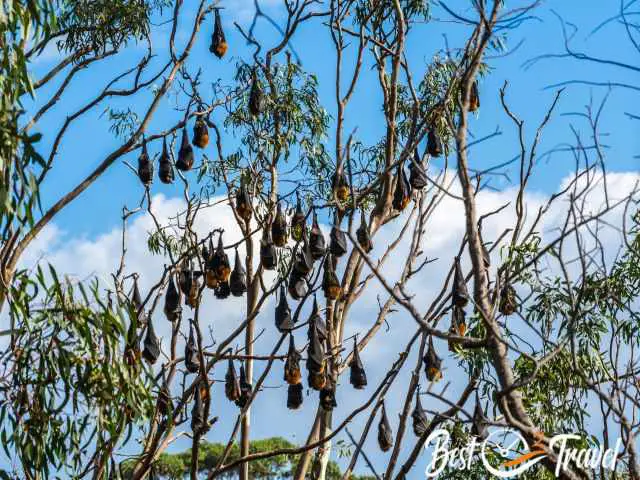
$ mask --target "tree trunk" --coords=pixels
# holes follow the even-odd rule
[[[253,272],[253,243],[250,238],[246,243],[247,255],[245,268],[247,273],[247,278],[249,286],[247,294],[247,316],[250,317],[253,313],[256,307],[259,288],[258,278],[260,273],[259,269],[254,279]],[[252,318],[247,325],[245,335],[245,352],[248,357],[245,362],[245,370],[247,382],[252,384],[253,378],[253,361],[251,357],[253,354],[254,325],[255,318]],[[251,408],[249,407],[246,411],[241,423],[241,434],[240,451],[241,457],[246,457],[249,453],[250,439],[250,422]],[[239,480],[249,480],[249,462],[244,462],[241,466]],[[247,231],[249,231],[249,226],[247,225]]]
[[[317,478],[319,480],[325,480],[332,447],[332,441],[329,441],[318,448],[319,468]],[[331,434],[332,420],[332,412],[322,412],[322,415],[320,431],[320,438],[324,438]]]
[[[293,480],[305,480],[307,471],[308,471],[311,459],[312,450],[306,450],[301,456],[296,468]],[[314,422],[307,439],[306,443],[307,445],[318,440],[320,429],[320,419],[322,414],[321,407],[318,406]]]

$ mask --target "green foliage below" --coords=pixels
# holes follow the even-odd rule
[[[128,324],[133,325],[134,312],[127,300],[115,307],[104,303],[100,296],[98,283],[73,285],[69,280],[59,280],[52,266],[47,274],[40,267],[33,277],[20,271],[11,293],[10,314],[13,325],[19,325],[12,336],[10,348],[5,352],[3,360],[12,373],[13,386],[1,386],[11,394],[0,404],[0,438],[9,458],[17,456],[26,470],[33,476],[41,475],[47,478],[51,467],[76,473],[81,466],[87,446],[92,442],[102,445],[148,420],[153,410],[152,376],[139,359],[130,366],[123,355]]]
[[[296,467],[298,459],[298,455],[277,455],[272,457],[256,461],[250,463],[250,478],[255,480],[284,479],[291,478]],[[162,478],[169,480],[182,480],[187,477],[190,471],[191,459],[191,449],[180,453],[171,454],[165,453],[161,454],[154,466],[155,473]],[[218,443],[201,442],[199,453],[199,472],[205,473],[216,467],[225,450],[225,445]],[[250,447],[250,453],[266,452],[281,449],[295,448],[296,446],[280,436],[265,439],[252,441]],[[326,480],[339,480],[342,476],[339,466],[333,461],[329,461]],[[230,463],[239,458],[239,446],[234,443],[225,463]],[[361,476],[351,475],[350,480],[373,480],[373,476]],[[237,471],[232,471],[225,475],[224,478],[233,478],[237,475]],[[123,472],[126,476],[129,471],[130,463],[124,463]]]

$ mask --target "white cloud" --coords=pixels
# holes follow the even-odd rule
[[[106,281],[118,265],[121,245],[121,229],[117,227],[94,238],[78,238],[51,225],[33,244],[24,260],[25,267],[38,260],[52,262],[59,271],[81,279],[94,274]],[[434,295],[439,290],[452,258],[457,253],[464,230],[464,212],[462,202],[446,196],[427,224],[423,248],[427,257],[437,259],[412,280],[408,290],[416,295],[415,301],[420,311],[425,311]],[[282,434],[296,442],[303,442],[310,427],[317,402],[317,393],[310,391],[301,411],[291,412],[286,409],[286,387],[267,390],[256,398],[252,426],[255,438]],[[416,328],[416,324],[401,309],[389,316],[389,330],[383,327],[362,355],[368,373],[370,386],[377,384]],[[159,276],[164,262],[162,258],[149,254],[147,250],[147,235],[154,227],[149,215],[139,214],[128,225],[126,270],[140,273],[143,294]],[[216,341],[223,339],[245,316],[244,299],[217,300],[208,291],[200,314],[204,326],[210,327]],[[477,199],[479,215],[486,214],[510,202],[510,206],[487,220],[483,233],[486,241],[492,241],[513,224],[516,191],[511,189],[501,192],[481,192]],[[364,294],[352,308],[344,336],[366,332],[378,313],[377,295],[385,296],[381,286],[375,281],[370,291]],[[240,235],[226,202],[202,211],[195,229],[201,236],[217,227],[225,228],[225,243],[240,240]],[[226,441],[233,425],[237,409],[225,399],[221,383],[214,384],[214,402],[211,411],[221,419],[207,436],[210,441]],[[334,417],[337,423],[371,394],[371,387],[364,392],[354,391],[348,386],[348,370],[343,377],[337,396],[340,407]],[[273,303],[256,319],[257,332],[265,331],[256,343],[256,352],[267,355],[278,336],[273,325]],[[388,395],[387,404],[390,420],[395,429],[409,373],[417,361],[414,353],[407,362],[400,380]],[[632,190],[640,177],[637,173],[610,173],[606,181],[612,198],[622,198]],[[156,195],[153,199],[153,208],[160,220],[165,220],[184,208],[184,200]],[[552,238],[568,207],[567,200],[563,199],[550,212],[540,230],[545,239]],[[445,357],[446,376],[453,382],[448,391],[451,399],[463,387],[456,380],[457,361],[447,355],[446,344],[437,341],[441,356]],[[382,253],[388,243],[394,239],[403,221],[399,218],[376,236],[374,255]],[[392,280],[399,274],[408,244],[408,239],[398,249],[384,269]],[[385,465],[386,455],[379,455],[375,442],[376,421],[366,448],[380,471]],[[587,210],[596,211],[602,208],[604,199],[601,180],[588,197]],[[528,194],[526,201],[529,222],[548,197],[542,194]],[[277,361],[264,386],[273,387],[282,386],[282,365]],[[154,316],[157,328],[164,339],[164,348],[168,347],[169,325],[160,312]],[[619,245],[619,233],[611,229],[605,233],[609,246],[614,249]],[[620,225],[621,209],[606,216],[613,225]],[[226,366],[221,364],[212,374],[215,379],[223,379]],[[363,415],[350,428],[357,437],[363,423]],[[303,344],[305,332],[298,332],[295,337],[299,346]],[[263,362],[257,362],[255,377],[262,373]],[[188,442],[180,441],[173,448],[188,448]],[[427,398],[424,403],[427,408],[434,408],[434,402]],[[500,262],[496,251],[493,260],[494,267]],[[400,458],[401,463],[409,450],[405,447]],[[427,382],[422,376],[421,382],[426,389]],[[410,430],[406,434],[411,443],[412,434]],[[418,464],[415,473],[423,468]],[[444,382],[435,389],[444,387]]]

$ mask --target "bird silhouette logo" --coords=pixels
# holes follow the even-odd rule
[[[504,458],[509,458],[514,452],[523,451],[524,453],[515,458],[506,461],[496,468],[492,466],[487,456],[487,445],[495,435],[502,432],[497,431],[488,437],[482,450],[482,459],[485,466],[490,473],[500,478],[513,478],[523,473],[542,460],[547,456],[544,446],[544,435],[541,431],[534,434],[535,441],[531,447],[523,436],[517,432],[510,432],[516,437],[513,442],[506,446],[501,446],[498,442],[494,442],[493,451],[495,451]],[[521,444],[524,448],[518,448]]]

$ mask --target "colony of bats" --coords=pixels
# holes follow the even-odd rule
[[[303,402],[303,383],[300,363],[303,355],[296,348],[291,332],[295,326],[287,296],[297,301],[308,295],[308,279],[317,261],[323,269],[322,290],[327,302],[339,300],[344,292],[336,272],[338,260],[348,252],[347,237],[338,220],[332,227],[328,245],[319,225],[316,209],[311,208],[312,222],[309,228],[301,199],[297,197],[295,211],[289,220],[280,201],[267,218],[270,224],[263,227],[259,255],[263,270],[277,270],[279,258],[278,250],[287,246],[291,238],[296,246],[289,278],[281,283],[275,313],[275,326],[280,333],[289,334],[289,346],[284,367],[284,380],[288,385],[287,408],[299,409]],[[236,246],[233,269],[220,232],[215,249],[211,238],[198,257],[182,262],[169,276],[164,301],[164,314],[169,322],[176,322],[182,314],[182,303],[194,310],[200,304],[201,281],[220,299],[243,296],[247,290],[246,271]],[[308,322],[306,366],[308,387],[319,392],[320,406],[329,411],[336,407],[335,384],[328,371],[327,329],[316,297]],[[177,157],[174,164],[165,136],[159,158],[158,177],[164,184],[171,184],[175,179],[174,168],[186,173],[193,168],[195,157],[194,146],[204,150],[210,142],[206,121],[197,115],[190,140],[187,128],[183,128]],[[135,277],[132,298],[133,307],[138,313],[138,325],[133,325],[127,337],[126,358],[133,366],[141,357],[153,365],[160,356],[160,343],[150,317],[144,317],[140,292]],[[409,176],[401,162],[396,168],[392,203],[394,210],[403,211],[411,201],[413,192],[424,189],[430,182],[417,150],[409,163]],[[455,259],[450,334],[461,337],[466,334],[465,309],[470,299],[460,261]],[[241,408],[246,406],[252,394],[252,385],[247,381],[244,365],[240,366],[238,375],[233,359],[229,359],[225,382],[225,396]],[[203,406],[210,393],[206,385],[200,385],[194,395],[191,423],[194,432],[205,432],[207,424]],[[184,355],[184,367],[190,373],[199,373],[202,367],[191,320]],[[355,339],[350,365],[350,385],[359,390],[367,387],[367,376]],[[437,355],[431,337],[423,361],[426,377],[431,383],[442,379],[442,359]],[[237,215],[248,224],[253,214],[252,198],[242,180],[234,196],[234,205]],[[349,201],[352,189],[340,164],[332,178],[332,194],[339,205]],[[221,59],[226,53],[228,48],[219,12],[216,8],[210,51]],[[147,143],[143,142],[138,160],[138,176],[144,186],[149,187],[153,183],[154,166],[147,149]],[[383,402],[378,427],[378,444],[384,452],[393,446],[393,434]],[[262,91],[254,69],[247,106],[251,116],[262,114]],[[428,420],[417,390],[415,406],[411,414],[415,436],[422,436],[427,430]],[[499,311],[505,315],[511,315],[518,309],[516,292],[509,284],[501,288]],[[364,210],[361,210],[360,224],[356,232],[357,242],[365,253],[372,252],[373,244]],[[444,154],[443,143],[435,127],[428,130],[426,153],[433,158]],[[473,434],[486,436],[486,419],[478,401],[473,416]],[[157,400],[160,413],[166,414],[171,411],[171,395],[164,385]],[[475,82],[471,90],[469,109],[473,112],[479,108],[478,88]],[[146,323],[146,335],[140,353],[135,329]],[[461,346],[460,342],[449,340],[449,346],[452,351]],[[197,270],[194,265],[204,265],[204,271]],[[490,260],[485,251],[485,262]]]

